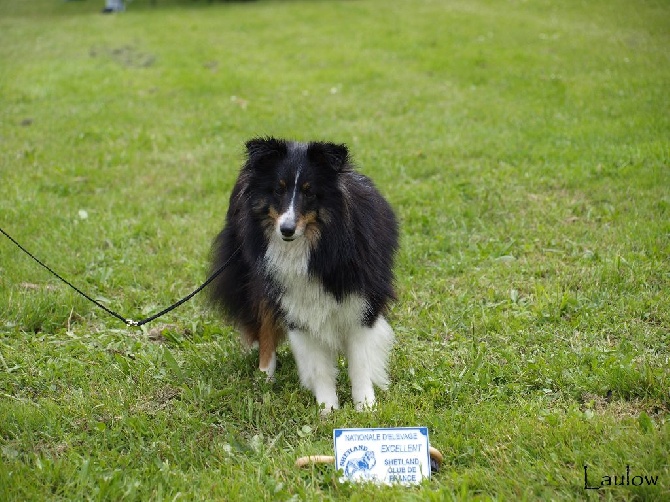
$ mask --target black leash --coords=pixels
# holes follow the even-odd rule
[[[204,283],[188,295],[158,313],[144,319],[137,321],[124,317],[92,298],[68,281],[45,264],[36,257],[0,227],[0,232],[3,234],[19,248],[36,262],[60,280],[90,301],[109,314],[120,320],[129,326],[139,327],[152,321],[162,316],[180,306],[204,289],[208,285],[225,269],[241,249],[241,245],[237,248],[225,263],[215,271],[212,274]]]

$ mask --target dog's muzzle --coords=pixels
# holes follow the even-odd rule
[[[296,224],[293,222],[283,222],[279,228],[281,236],[284,241],[293,241],[296,237],[295,232],[296,234]]]

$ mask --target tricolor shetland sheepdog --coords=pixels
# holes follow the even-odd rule
[[[398,242],[398,225],[392,209],[367,177],[355,171],[346,146],[323,142],[302,143],[270,138],[260,138],[247,141],[247,157],[231,195],[225,226],[214,241],[212,271],[231,261],[211,287],[211,299],[235,320],[246,342],[259,347],[259,366],[271,379],[276,369],[276,347],[287,334],[297,366],[301,384],[312,391],[326,412],[340,407],[336,391],[337,361],[339,353],[346,355],[354,402],[358,410],[375,403],[374,385],[384,388],[388,386],[387,365],[395,334],[383,316],[389,303],[394,298],[392,265]]]

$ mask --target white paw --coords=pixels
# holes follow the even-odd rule
[[[375,406],[375,400],[374,396],[361,401],[357,401],[355,404],[355,410],[358,412],[369,410],[373,409]]]
[[[259,369],[267,375],[267,382],[274,382],[275,380],[274,375],[276,370],[276,366],[277,362],[276,353],[273,353],[271,358],[268,362],[267,367],[259,367]]]
[[[320,403],[321,408],[320,413],[322,417],[326,417],[330,415],[333,411],[339,409],[339,405],[338,401],[333,403]]]

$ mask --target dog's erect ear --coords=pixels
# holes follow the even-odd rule
[[[255,138],[246,142],[247,153],[250,165],[255,166],[265,166],[283,156],[287,154],[287,145],[285,141],[269,137],[266,138]]]
[[[349,153],[346,145],[320,142],[314,142],[309,144],[307,152],[308,158],[312,161],[320,165],[327,165],[337,172],[341,172],[349,167]]]

